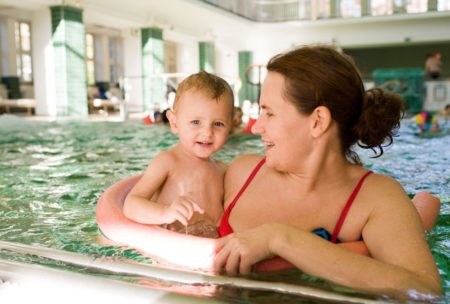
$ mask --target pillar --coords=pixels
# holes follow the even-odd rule
[[[165,102],[165,86],[163,78],[158,76],[164,72],[164,45],[162,37],[162,29],[153,27],[149,28],[145,28],[141,29],[141,44],[142,62],[143,84],[143,111],[150,111],[159,106]]]
[[[215,73],[215,49],[214,42],[199,42],[199,68],[200,70],[204,70],[210,73]]]
[[[431,12],[433,11],[437,11],[438,9],[438,0],[428,0],[427,5],[427,10]]]
[[[361,16],[370,16],[371,14],[371,0],[361,0]]]
[[[56,105],[56,115],[61,116],[87,116],[88,112],[87,91],[87,85],[85,61],[85,35],[82,10],[74,7],[61,5],[51,7],[52,41],[54,57],[55,75]]]
[[[252,64],[253,58],[253,53],[250,51],[239,51],[238,55],[239,73],[239,77],[241,81],[241,88],[239,92],[239,102],[242,106],[242,102],[247,99],[253,102],[259,102],[258,97],[258,87],[249,83],[246,78],[245,73],[248,67]],[[256,72],[258,71],[252,71],[249,73]]]

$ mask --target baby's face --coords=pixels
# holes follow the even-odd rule
[[[174,112],[176,119],[176,126],[175,131],[179,136],[180,142],[186,150],[195,156],[201,158],[208,158],[214,153],[221,149],[226,142],[231,128],[232,112],[232,108],[231,101],[222,95],[218,101],[214,99],[200,90],[191,89],[183,93]]]

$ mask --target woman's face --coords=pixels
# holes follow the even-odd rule
[[[310,130],[311,120],[306,116],[299,113],[292,103],[283,96],[284,84],[284,76],[275,72],[269,72],[263,84],[262,89],[260,103],[260,116],[252,129],[252,133],[259,134],[264,145],[267,165],[280,171],[291,172],[295,170],[301,160],[305,158],[312,148]]]

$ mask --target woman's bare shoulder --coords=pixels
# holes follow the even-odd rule
[[[256,154],[248,154],[240,156],[239,156],[232,161],[229,166],[227,172],[229,171],[233,172],[234,171],[246,172],[248,170],[252,170],[264,157],[260,155]]]
[[[370,176],[365,183],[362,193],[364,200],[370,202],[374,212],[377,211],[382,213],[387,212],[394,212],[394,210],[403,210],[404,208],[411,209],[413,206],[407,194],[400,183],[394,178],[390,176],[376,173]]]
[[[377,194],[382,195],[405,194],[403,188],[399,182],[394,178],[390,176],[378,173],[373,173],[367,180],[369,192],[379,193]]]

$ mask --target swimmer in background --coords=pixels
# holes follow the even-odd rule
[[[212,155],[223,147],[228,138],[232,124],[234,98],[232,90],[226,81],[214,75],[202,71],[188,77],[180,83],[173,106],[173,110],[166,112],[172,132],[179,136],[179,143],[168,150],[162,152],[152,159],[142,177],[129,193],[125,200],[123,209],[125,217],[140,223],[160,225],[174,231],[183,232],[206,237],[217,237],[216,228],[223,212],[223,181],[226,168],[225,164],[213,160]]]
[[[447,104],[444,108],[444,109],[439,112],[440,119],[441,118],[443,118],[446,123],[450,120],[450,104]]]
[[[426,132],[433,133],[438,132],[441,130],[440,129],[437,117],[431,113],[423,111],[415,116],[415,121],[421,132]]]
[[[244,129],[242,126],[243,121],[242,119],[243,115],[243,111],[242,108],[238,107],[234,107],[232,123],[232,127],[230,131],[230,135],[234,135],[243,133]]]

